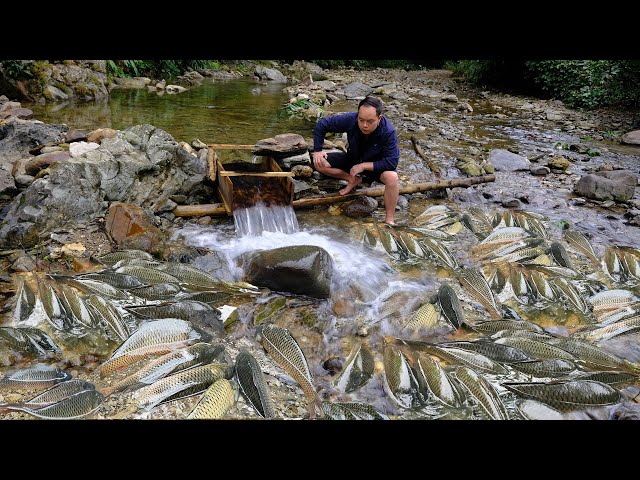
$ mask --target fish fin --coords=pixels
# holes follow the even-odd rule
[[[637,374],[640,374],[640,362],[635,362],[635,363],[625,359],[624,362],[625,365],[628,369]]]

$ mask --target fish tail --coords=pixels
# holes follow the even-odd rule
[[[138,406],[134,404],[130,404],[124,409],[113,416],[112,418],[117,419],[124,419],[128,417],[130,415],[138,410]]]
[[[631,362],[628,360],[624,360],[624,365],[630,370],[636,374],[640,374],[640,362]]]
[[[323,415],[323,406],[322,401],[317,393],[309,400],[307,407],[309,414],[310,419],[317,419],[318,414]]]

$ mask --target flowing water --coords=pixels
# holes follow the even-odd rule
[[[487,319],[485,310],[459,286],[459,274],[423,258],[399,258],[380,248],[368,248],[363,240],[367,226],[373,226],[382,216],[378,210],[372,218],[361,220],[329,215],[326,209],[296,212],[290,207],[268,207],[260,203],[248,208],[235,208],[232,221],[214,226],[187,225],[175,231],[175,236],[184,239],[185,243],[214,251],[225,263],[225,281],[243,281],[242,255],[255,251],[297,245],[313,245],[327,250],[334,263],[330,299],[311,301],[318,323],[309,328],[288,320],[286,325],[299,342],[306,340],[303,347],[318,389],[332,399],[367,401],[386,413],[398,413],[398,408],[386,396],[381,365],[386,336],[426,340],[474,338],[474,334],[465,333],[444,325],[428,331],[407,329],[406,325],[420,306],[433,300],[440,284],[449,282],[460,296],[465,313],[472,323]],[[310,140],[314,124],[283,114],[282,107],[288,99],[281,91],[283,85],[261,85],[245,80],[208,81],[179,95],[163,95],[143,90],[114,90],[109,102],[97,103],[31,106],[36,118],[51,123],[66,123],[72,128],[91,129],[101,127],[123,128],[140,123],[150,123],[166,130],[180,142],[198,138],[206,143],[254,143],[260,139],[287,132],[299,133]],[[620,243],[637,247],[640,243],[638,228],[622,223],[620,212],[579,208],[567,201],[567,192],[532,176],[522,176],[518,191],[524,209],[545,215],[551,240],[562,239],[562,222],[568,219],[576,228],[590,235],[597,254],[600,258],[608,244]],[[478,108],[461,128],[472,130],[472,140],[446,141],[438,136],[440,128],[435,122],[418,135],[428,146],[430,154],[445,167],[449,179],[460,175],[450,160],[472,145],[484,148],[508,148],[516,144],[535,150],[554,143],[571,141],[570,135],[557,129],[542,131],[526,119],[490,119],[483,115],[493,112],[490,105],[477,104]],[[499,205],[503,191],[513,192],[512,177],[499,179],[482,189],[457,189],[450,191],[448,199],[433,200],[420,196],[414,197],[406,211],[398,212],[397,221],[409,223],[430,205],[447,205],[461,214],[478,205],[486,214],[505,211]],[[322,366],[331,357],[344,358],[357,342],[365,342],[372,348],[376,362],[376,374],[373,381],[351,396],[338,394],[330,385],[332,378]],[[510,299],[506,304],[516,309],[523,318],[566,334],[584,323],[584,318],[552,303],[519,304]],[[400,178],[418,182],[430,180],[430,174],[412,150],[407,131],[399,128],[401,144]],[[470,251],[479,241],[465,228],[447,245],[463,270],[478,264]],[[431,115],[439,122],[463,120],[460,115],[418,104],[407,106],[412,114]],[[478,414],[466,408],[457,411],[429,406],[421,413],[428,418],[475,418]],[[612,148],[608,156],[624,165],[634,165],[634,152]],[[637,346],[623,344],[616,352],[635,361],[640,360]],[[590,274],[593,270],[584,259],[571,254],[580,271]],[[353,109],[353,103],[342,101],[333,106],[336,111]],[[255,333],[249,324],[237,334]],[[636,283],[627,287],[640,295]],[[258,299],[254,307],[269,299]]]

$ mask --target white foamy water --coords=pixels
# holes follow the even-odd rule
[[[185,243],[195,246],[208,248],[217,252],[221,257],[226,259],[231,271],[235,277],[235,281],[240,281],[244,273],[236,264],[236,258],[244,253],[262,250],[269,250],[286,246],[309,245],[320,247],[328,252],[334,263],[333,280],[334,288],[340,289],[342,285],[353,282],[359,285],[365,285],[374,292],[381,293],[396,276],[394,269],[390,267],[384,254],[368,250],[358,243],[350,244],[331,238],[332,229],[326,229],[321,233],[302,231],[291,233],[264,231],[258,235],[235,236],[229,229],[222,229],[218,227],[188,226],[176,231],[175,236],[184,238]],[[337,238],[339,232],[334,232]]]

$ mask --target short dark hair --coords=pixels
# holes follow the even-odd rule
[[[380,116],[382,113],[382,101],[378,98],[374,96],[368,96],[359,102],[358,107],[358,111],[361,106],[365,105],[369,106],[373,106],[376,110],[377,115]]]

